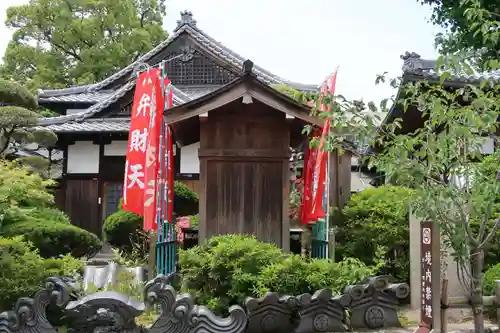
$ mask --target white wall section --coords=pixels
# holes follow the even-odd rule
[[[74,144],[68,146],[68,154],[67,169],[67,173],[81,173],[94,174],[98,173],[99,169],[99,145],[92,144],[92,141],[78,141]]]
[[[200,147],[200,142],[198,142],[193,144],[185,146],[180,149],[181,153],[180,160],[180,173],[187,174],[199,174],[200,170],[198,151]]]

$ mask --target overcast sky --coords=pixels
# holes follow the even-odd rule
[[[254,0],[250,1],[236,0],[167,0],[167,15],[164,27],[171,32],[180,16],[179,11],[191,10],[201,29],[239,54],[272,72],[287,79],[300,82],[317,84],[338,65],[339,69],[336,91],[350,99],[359,98],[378,101],[390,95],[390,89],[373,85],[377,74],[387,71],[393,76],[400,75],[402,61],[398,57],[406,51],[418,52],[423,58],[435,58],[434,36],[439,30],[428,22],[431,10],[418,4],[416,0],[321,0]],[[26,3],[28,0],[0,0],[0,52],[2,56],[12,33],[4,25],[6,7]]]

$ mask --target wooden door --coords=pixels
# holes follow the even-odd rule
[[[102,223],[99,217],[98,188],[98,179],[74,180],[70,180],[66,180],[66,193],[65,202],[66,212],[70,218],[72,223],[101,237],[102,233]]]

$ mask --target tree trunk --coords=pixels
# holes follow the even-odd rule
[[[475,332],[480,333],[485,333],[484,324],[484,320],[482,286],[482,272],[484,265],[484,251],[482,250],[473,249],[470,253],[471,275],[472,275],[471,284],[471,301],[474,319]]]

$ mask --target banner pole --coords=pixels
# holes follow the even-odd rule
[[[330,221],[330,200],[329,202],[330,197],[329,192],[330,194],[330,151],[327,152],[326,174],[326,184],[325,188],[326,192],[326,201],[325,222],[325,228],[326,238],[325,236],[326,244],[326,258],[329,258],[330,248],[330,236],[329,238],[330,230],[329,232],[330,227],[329,223]]]

